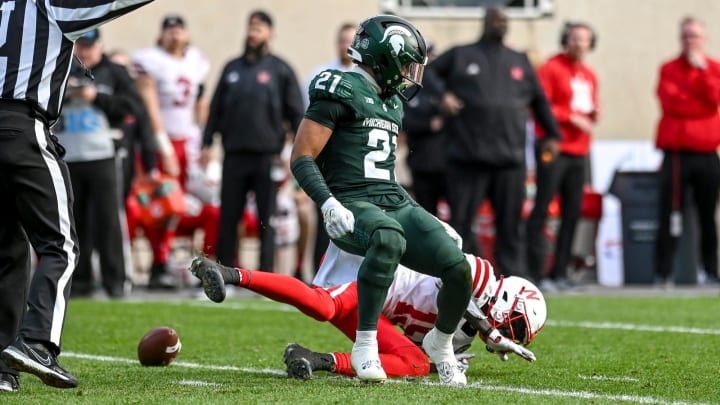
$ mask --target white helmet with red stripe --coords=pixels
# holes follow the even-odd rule
[[[505,336],[523,345],[528,345],[543,327],[547,318],[547,309],[544,297],[537,286],[524,278],[513,276],[505,278],[501,276],[494,294],[482,309],[485,313],[492,326]]]
[[[488,260],[469,254],[465,254],[467,262],[469,263],[471,271],[472,283],[472,289],[471,298],[477,306],[478,308],[482,308],[492,297],[495,291],[496,279],[494,272],[494,268]]]

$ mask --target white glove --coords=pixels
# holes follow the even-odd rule
[[[488,350],[499,355],[502,361],[507,361],[507,352],[512,352],[518,355],[528,361],[533,362],[536,360],[535,354],[520,345],[519,345],[503,336],[497,329],[493,329],[490,333],[486,341],[487,347]]]
[[[354,221],[355,221],[353,213],[342,205],[338,200],[331,196],[329,199],[325,201],[321,207],[326,231],[331,239],[337,239],[345,235],[354,231]]]
[[[446,232],[461,250],[462,250],[463,241],[461,236],[448,224],[436,217],[434,218],[442,225]]]

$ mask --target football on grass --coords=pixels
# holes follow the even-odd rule
[[[169,327],[158,327],[151,330],[145,334],[139,343],[138,348],[138,358],[141,364],[145,366],[166,366],[173,362],[173,361],[180,351],[182,346],[179,338],[175,330]]]

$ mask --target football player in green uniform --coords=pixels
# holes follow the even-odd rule
[[[355,342],[351,354],[351,365],[360,379],[368,381],[384,381],[386,376],[379,358],[376,334],[378,318],[398,262],[418,272],[439,277],[443,283],[437,298],[438,315],[434,327],[425,337],[421,346],[437,366],[442,383],[460,385],[466,384],[465,376],[458,367],[453,352],[452,335],[467,306],[471,291],[470,268],[461,251],[438,220],[418,205],[395,180],[394,172],[397,137],[403,114],[402,98],[410,99],[419,89],[426,58],[426,46],[423,37],[411,23],[397,16],[381,15],[366,19],[360,24],[348,53],[358,66],[348,72],[329,70],[319,73],[309,85],[310,104],[296,134],[291,160],[291,168],[301,187],[321,208],[327,232],[335,244],[345,251],[365,257],[358,273],[358,322]]]

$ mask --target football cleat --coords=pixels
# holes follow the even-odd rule
[[[0,373],[0,392],[16,392],[20,389],[18,376],[8,373]]]
[[[14,343],[6,348],[0,355],[6,365],[20,371],[27,372],[36,375],[47,385],[59,388],[73,388],[78,386],[78,380],[58,364],[56,356],[49,351],[41,343],[33,343],[29,344],[24,341],[22,337],[18,337]]]
[[[463,386],[467,384],[467,379],[463,371],[463,370],[457,362],[456,360],[451,362],[443,362],[436,364],[436,366],[441,383],[448,385]]]
[[[466,385],[467,381],[466,377],[456,360],[453,350],[451,338],[445,347],[438,343],[436,336],[437,331],[434,327],[430,332],[427,333],[423,339],[422,346],[429,358],[435,363],[441,383],[448,385]]]
[[[201,281],[201,284],[206,296],[211,300],[218,303],[225,301],[226,293],[225,283],[220,270],[220,264],[215,263],[203,256],[199,255],[194,258],[190,267],[190,272]]]
[[[312,371],[313,371],[311,363],[308,357],[311,357],[314,353],[307,349],[295,343],[289,343],[287,346],[283,354],[283,360],[287,367],[287,371],[288,377],[305,380],[310,379],[313,377]]]
[[[313,377],[313,371],[335,371],[335,366],[334,359],[331,354],[314,352],[296,343],[289,343],[283,354],[283,360],[286,364],[288,377],[306,380]]]
[[[370,382],[376,382],[380,383],[386,381],[387,377],[380,361],[376,345],[372,351],[372,349],[364,346],[360,347],[353,346],[351,357],[351,365],[356,374],[361,381]]]

